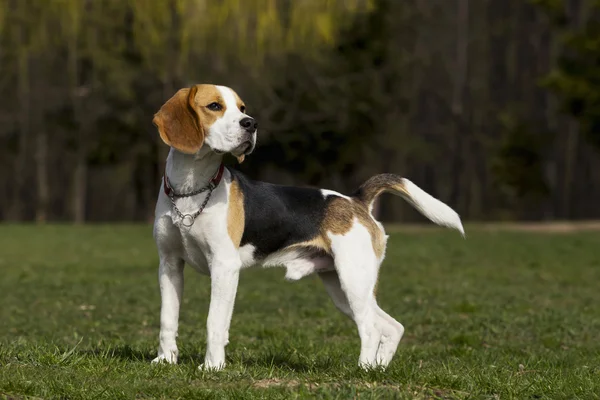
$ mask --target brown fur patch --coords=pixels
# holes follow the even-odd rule
[[[325,253],[330,254],[331,250],[329,241],[325,239],[325,237],[321,233],[319,235],[308,241],[297,243],[287,247],[290,248],[312,248],[320,251],[324,251]]]
[[[384,192],[390,192],[398,194],[398,195],[407,194],[403,182],[402,177],[394,174],[381,174],[373,176],[369,179],[355,192],[354,196],[364,203],[369,207],[376,198],[378,196]]]
[[[181,89],[163,105],[159,111],[154,116],[153,122],[157,127],[162,140],[168,145],[182,152],[190,154],[196,153],[203,145],[205,133],[201,123],[200,125],[194,111],[190,106],[190,102],[193,98],[196,92],[189,89]]]
[[[354,216],[354,209],[353,202],[347,199],[340,197],[336,197],[330,201],[325,212],[325,217],[323,221],[322,228],[324,230],[323,234],[330,232],[337,235],[341,235],[347,233],[352,227]]]
[[[153,122],[157,127],[162,140],[168,145],[184,153],[195,154],[202,146],[207,132],[214,122],[224,114],[226,106],[216,85],[202,84],[189,88],[181,89],[163,105],[154,117]],[[206,107],[213,102],[219,103],[222,108],[218,111],[212,111]]]
[[[360,223],[367,229],[371,236],[373,248],[378,259],[380,259],[383,255],[385,250],[386,240],[381,229],[376,223],[370,213],[366,205],[355,200],[353,202],[355,215]]]
[[[382,231],[372,218],[365,204],[354,199],[350,200],[340,197],[336,197],[329,202],[321,228],[320,234],[316,237],[308,241],[296,244],[293,246],[312,247],[323,250],[331,255],[331,243],[327,233],[332,233],[338,235],[342,235],[348,232],[352,227],[355,218],[367,229],[370,234],[375,255],[379,258],[383,255],[385,248],[385,238]]]
[[[245,113],[245,105],[244,103],[237,93],[233,90],[231,91],[233,92],[236,102],[236,104],[239,110]],[[242,108],[244,108],[244,111],[242,111]]]
[[[244,229],[245,223],[244,200],[243,192],[241,190],[236,180],[233,180],[230,186],[228,202],[228,210],[227,223],[228,233],[235,247],[239,249]]]
[[[193,100],[193,107],[198,115],[200,122],[207,132],[210,127],[215,121],[223,116],[226,110],[226,105],[224,100],[222,97],[220,92],[216,86],[211,84],[201,84],[193,86],[198,90]],[[217,103],[221,106],[221,110],[215,112],[206,107],[213,103]]]
[[[334,199],[329,203],[323,223],[321,237],[327,244],[329,253],[331,253],[331,244],[327,232],[335,234],[346,234],[352,227],[354,218],[367,229],[370,235],[374,252],[377,258],[381,259],[384,253],[386,244],[386,239],[383,232],[373,219],[366,204],[358,199],[349,200],[344,198],[339,197]],[[378,281],[375,281],[374,296],[377,292]]]

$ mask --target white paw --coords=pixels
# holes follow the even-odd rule
[[[382,371],[386,369],[385,365],[380,364],[379,360],[376,362],[366,362],[362,361],[358,364],[360,368],[366,371],[378,370]]]
[[[225,366],[225,362],[215,363],[205,360],[205,363],[201,364],[198,368],[199,370],[204,371],[218,371],[223,370]]]
[[[166,354],[159,354],[156,358],[151,361],[152,364],[162,363],[175,364],[177,363],[177,351],[173,351]]]
[[[377,356],[376,363],[377,361],[377,366],[384,369],[387,367],[391,360],[391,358],[389,355],[385,354],[381,354],[378,352],[376,358]]]

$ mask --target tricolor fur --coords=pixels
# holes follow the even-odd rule
[[[337,308],[355,321],[361,340],[359,363],[362,367],[385,366],[391,361],[404,331],[403,326],[378,307],[374,293],[379,267],[384,258],[387,239],[383,227],[371,214],[372,203],[382,192],[390,192],[401,196],[435,223],[464,232],[458,215],[446,205],[423,191],[410,181],[393,174],[378,175],[368,180],[350,197],[329,190],[283,186],[250,180],[238,171],[226,169],[221,182],[213,192],[204,210],[196,219],[191,227],[185,227],[164,191],[160,192],[157,204],[154,234],[160,256],[159,279],[162,299],[160,341],[157,361],[177,362],[178,353],[176,342],[179,308],[183,291],[183,268],[185,263],[211,277],[211,294],[207,328],[207,349],[203,367],[219,369],[225,365],[225,351],[240,270],[254,265],[272,266],[279,265],[287,268],[286,279],[295,280],[317,272]],[[160,109],[154,120],[161,137],[171,148],[167,161],[166,174],[174,189],[180,193],[191,192],[206,185],[219,167],[225,152],[230,152],[241,160],[253,151],[256,141],[256,122],[245,113],[244,102],[228,87],[209,85],[198,85],[188,89],[182,89]],[[204,200],[206,192],[191,197],[176,199],[176,206],[184,214],[193,214]]]

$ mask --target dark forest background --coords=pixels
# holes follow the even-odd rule
[[[14,221],[147,221],[152,219],[166,151],[151,122],[154,113],[178,88],[201,82],[229,85],[241,95],[260,125],[257,151],[237,167],[252,177],[283,184],[314,185],[349,193],[371,174],[386,172],[399,173],[454,207],[466,220],[543,220],[600,218],[600,2],[591,0],[18,0],[0,1],[0,219]],[[378,214],[384,221],[408,221],[419,218],[397,198],[383,197]]]

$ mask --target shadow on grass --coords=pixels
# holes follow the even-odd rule
[[[248,368],[274,368],[298,372],[307,372],[313,369],[320,369],[320,366],[316,365],[316,363],[303,360],[292,354],[278,353],[279,354],[267,353],[263,354],[258,354],[254,356],[245,357],[237,362]]]
[[[313,361],[295,353],[287,352],[276,353],[270,352],[246,355],[227,357],[227,364],[233,366],[237,365],[247,369],[257,368],[276,369],[289,372],[304,373],[312,371],[327,371],[333,369],[339,369],[339,361],[327,358],[318,358]],[[112,359],[127,361],[150,363],[156,356],[156,350],[142,350],[133,348],[128,345],[114,345],[112,346],[100,346],[89,349],[76,350],[74,353],[83,357],[95,358]],[[184,353],[179,355],[178,365],[193,365],[198,366],[204,362],[204,353],[198,353],[194,354]]]
[[[128,345],[118,345],[116,346],[96,347],[84,350],[76,351],[77,354],[87,357],[97,357],[109,359],[115,359],[129,361],[149,362],[156,357],[155,351],[134,349]]]
[[[243,356],[239,359],[233,361],[247,368],[257,368],[276,369],[284,371],[299,373],[318,372],[324,372],[334,370],[339,370],[339,360],[332,358],[327,358],[319,357],[312,359],[307,358],[302,355],[297,353],[287,352],[276,353],[272,352],[260,353]]]
[[[253,369],[257,368],[264,369],[274,369],[291,372],[304,373],[311,371],[323,371],[328,370],[334,367],[335,362],[331,360],[310,360],[290,352],[264,352],[254,352],[250,354],[232,354],[227,356],[227,365],[234,368],[239,367],[246,369]],[[185,353],[180,355],[178,363],[198,365],[204,363],[204,353],[193,354]]]

